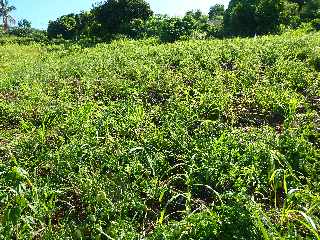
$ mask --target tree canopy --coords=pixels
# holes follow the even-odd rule
[[[131,21],[136,19],[147,20],[153,13],[149,5],[146,1],[142,0],[109,0],[102,4],[101,4],[93,9],[93,13],[98,24],[99,24],[100,28],[102,34],[124,34],[128,33],[128,27]]]
[[[215,4],[217,5],[212,6],[209,11],[208,15],[210,20],[214,20],[223,18],[225,10],[225,9],[224,5],[220,4]]]
[[[149,4],[144,0],[107,0],[95,6],[89,11],[78,14],[73,13],[62,16],[56,20],[49,22],[48,31],[49,38],[54,38],[61,37],[65,39],[76,40],[83,37],[96,38],[103,40],[109,40],[114,38],[118,35],[132,38],[153,37],[158,37],[161,41],[170,42],[194,36],[201,37],[219,37],[242,36],[249,36],[278,33],[281,25],[291,28],[299,27],[304,22],[309,22],[320,17],[320,0],[231,0],[227,9],[222,4],[217,4],[211,7],[208,14],[204,14],[199,10],[189,11],[182,17],[171,17],[164,15],[160,15],[154,16]]]
[[[257,34],[261,34],[272,33],[276,32],[280,24],[280,19],[281,5],[280,0],[231,0],[228,8],[226,12],[224,21],[226,32],[230,35],[251,36]]]

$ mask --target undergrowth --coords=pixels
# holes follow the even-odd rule
[[[153,40],[135,41],[121,40],[91,48],[52,46],[3,44],[0,51],[0,239],[319,239],[320,217],[320,90],[319,86],[320,56],[320,33],[305,35],[268,36],[249,39],[190,41],[159,45]]]

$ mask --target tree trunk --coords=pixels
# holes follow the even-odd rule
[[[8,19],[4,14],[3,19],[3,28],[4,32],[8,32]]]

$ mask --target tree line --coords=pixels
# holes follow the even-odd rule
[[[209,13],[203,13],[199,10],[190,11],[181,17],[171,17],[167,15],[162,15],[154,14],[149,4],[144,0],[107,0],[93,6],[91,10],[78,13],[72,13],[64,15],[53,21],[49,22],[46,34],[50,40],[57,39],[76,40],[110,41],[110,40],[123,37],[137,39],[149,37],[156,37],[165,42],[173,42],[177,40],[192,38],[219,38],[237,36],[250,36],[268,34],[275,34],[280,32],[282,28],[297,28],[306,23],[312,22],[316,28],[320,28],[320,0],[230,0],[227,10],[222,4],[217,4],[211,7]],[[0,0],[0,15],[3,21],[3,30],[17,36],[26,36],[36,33],[31,28],[31,23],[26,20],[20,21],[17,27],[9,29],[9,23],[15,23],[10,14],[16,8],[9,4],[7,0]]]
[[[189,11],[182,17],[170,17],[166,15],[155,15],[146,1],[142,0],[107,0],[95,6],[89,11],[78,14],[70,14],[62,16],[54,21],[50,21],[47,30],[49,38],[55,38],[60,37],[66,39],[77,40],[81,38],[95,38],[103,40],[109,40],[122,36],[132,38],[159,37],[161,41],[169,42],[194,36],[198,38],[213,37],[242,36],[250,36],[266,34],[273,34],[279,32],[281,27],[296,28],[306,22],[314,21],[320,17],[320,0],[231,0],[226,10],[222,4],[217,4],[211,7],[209,12],[205,14],[200,11]]]

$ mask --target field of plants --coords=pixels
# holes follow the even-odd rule
[[[320,239],[320,33],[301,34],[287,33],[281,36],[268,36],[248,39],[210,40],[193,40],[160,45],[156,40],[129,41],[121,40],[88,48],[55,45],[51,46],[6,44],[0,46],[0,239],[245,239]]]

